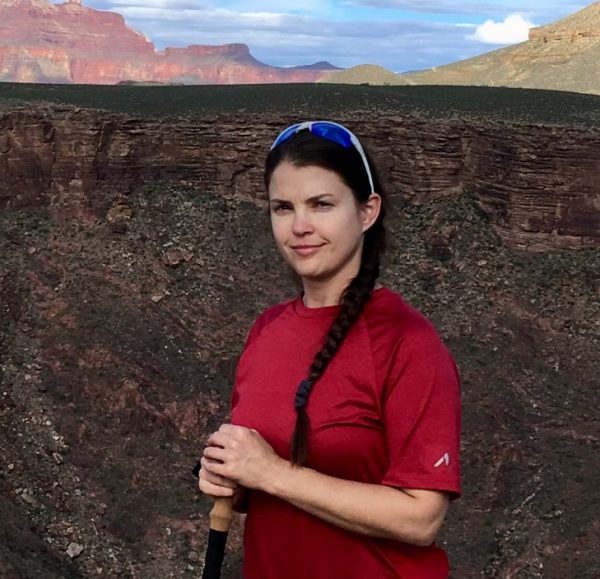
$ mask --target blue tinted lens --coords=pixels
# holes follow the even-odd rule
[[[290,138],[297,133],[300,128],[307,128],[314,135],[336,143],[348,149],[353,146],[350,133],[344,127],[324,121],[319,122],[306,123],[299,123],[292,125],[283,131],[276,139],[271,147],[273,149]]]
[[[316,122],[311,127],[311,133],[315,135],[336,143],[346,148],[352,147],[352,143],[351,138],[347,131],[342,127],[325,122]]]
[[[364,151],[358,139],[347,129],[339,124],[327,121],[307,121],[295,124],[286,129],[276,138],[271,147],[272,150],[279,145],[284,142],[303,129],[307,129],[314,135],[335,143],[345,148],[354,148],[359,154],[362,160],[372,193],[374,190],[374,183],[369,164]]]
[[[287,140],[296,133],[298,128],[302,123],[299,123],[292,125],[283,131],[276,139],[272,145],[271,150]]]

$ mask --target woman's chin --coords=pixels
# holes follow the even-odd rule
[[[294,268],[296,272],[303,280],[312,281],[317,281],[327,278],[323,275],[317,271],[299,268]]]
[[[320,269],[319,265],[316,261],[309,258],[301,259],[295,259],[286,259],[289,266],[299,275],[303,277],[311,277],[318,276]]]

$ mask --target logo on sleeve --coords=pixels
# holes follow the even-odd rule
[[[445,452],[434,465],[435,469],[443,465],[448,467],[450,460],[449,453]]]

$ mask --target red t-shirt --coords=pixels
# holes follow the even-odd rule
[[[429,321],[390,289],[380,288],[375,291],[322,377],[314,385],[307,406],[311,427],[307,467],[338,478],[402,488],[435,489],[460,494],[459,469],[460,398],[458,373],[452,358]],[[374,538],[344,530],[263,491],[250,491],[244,534],[244,579],[440,579],[448,577],[448,561],[445,552],[436,546],[421,547],[387,539]],[[294,396],[340,307],[306,308],[300,298],[267,309],[253,325],[238,366],[232,401],[232,423],[256,429],[282,458],[290,459],[289,446],[296,418]]]

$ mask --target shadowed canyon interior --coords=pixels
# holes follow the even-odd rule
[[[4,577],[199,577],[207,533],[208,501],[198,493],[191,471],[207,435],[225,420],[237,359],[252,321],[264,307],[293,296],[295,290],[274,247],[264,206],[261,163],[273,137],[290,119],[282,113],[183,114],[167,119],[54,104],[29,104],[7,101],[0,108],[0,498],[0,575]],[[599,132],[593,122],[553,122],[451,112],[442,118],[420,111],[389,111],[382,104],[335,115],[362,136],[379,163],[390,189],[389,246],[381,279],[429,316],[452,351],[460,368],[463,388],[463,498],[453,504],[439,540],[449,551],[454,577],[593,578],[600,566],[597,538],[600,507],[595,499],[600,472],[597,397],[600,372],[600,240]],[[241,520],[230,535],[225,578],[239,577],[241,556]],[[294,116],[323,116],[327,110],[302,107]]]

